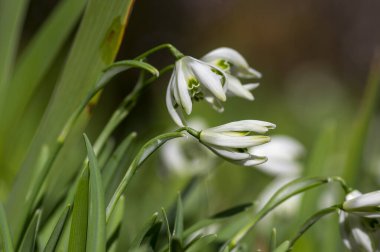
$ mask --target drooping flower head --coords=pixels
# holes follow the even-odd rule
[[[380,190],[376,191],[370,193],[362,194],[355,190],[352,194],[356,197],[351,196],[344,202],[343,207],[344,210],[364,217],[371,218],[380,218]]]
[[[351,251],[376,252],[380,251],[380,219],[371,214],[369,218],[360,216],[363,213],[357,214],[358,207],[367,206],[369,202],[362,202],[367,201],[369,196],[365,194],[363,195],[357,191],[353,191],[346,196],[346,200],[343,206],[343,210],[340,211],[339,216],[340,231],[341,233],[344,245]],[[353,213],[349,211],[354,210]]]
[[[177,125],[182,126],[186,125],[183,114],[183,110],[187,114],[191,114],[193,101],[198,101],[205,100],[219,111],[224,110],[220,102],[226,101],[226,78],[224,73],[216,67],[196,59],[189,56],[185,56],[177,61],[168,86],[166,96],[166,101],[167,107],[171,116]]]
[[[244,166],[254,166],[264,162],[268,159],[264,156],[258,156],[254,155],[248,151],[251,147],[260,145],[270,141],[270,137],[262,135],[266,133],[269,129],[274,129],[275,125],[271,123],[257,120],[242,120],[203,130],[200,132],[199,141],[202,143],[216,154],[229,161]]]
[[[242,84],[238,78],[247,79],[261,78],[261,73],[250,67],[248,63],[240,53],[233,49],[225,47],[221,47],[214,50],[208,53],[200,59],[215,66],[225,72],[227,79],[227,86],[228,90],[227,94],[234,96],[238,96],[249,100],[253,100],[254,98],[250,91],[256,88],[260,84],[256,83]]]

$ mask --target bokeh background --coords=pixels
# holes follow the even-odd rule
[[[355,1],[331,0],[293,0],[285,1],[263,0],[163,0],[136,1],[118,58],[123,59],[131,58],[158,44],[170,42],[187,55],[198,57],[217,47],[226,46],[234,48],[243,54],[251,66],[263,74],[260,87],[254,91],[255,101],[250,102],[235,98],[230,99],[225,106],[225,113],[219,114],[203,104],[196,104],[193,116],[204,120],[210,126],[241,119],[257,119],[277,123],[277,128],[272,134],[284,134],[295,138],[305,146],[306,152],[300,162],[305,169],[304,174],[309,174],[307,168],[311,153],[324,128],[334,128],[334,151],[320,170],[321,175],[340,175],[344,148],[358,112],[363,95],[372,58],[377,47],[380,43],[380,2],[375,0]],[[233,205],[255,200],[261,189],[274,178],[254,169],[239,167],[222,162],[203,179],[188,211],[188,221],[208,215]],[[135,180],[128,199],[127,220],[131,220],[122,227],[131,232],[155,211],[171,205],[177,192],[187,183],[189,178],[162,173],[162,160],[155,154]],[[165,103],[165,94],[169,73],[158,81],[146,92],[129,118],[118,130],[115,136],[116,141],[129,132],[138,131],[140,143],[159,133],[172,129],[174,125],[167,113]],[[136,73],[121,74],[114,80],[115,84],[106,88],[87,130],[93,136],[99,131],[113,110],[134,85]],[[363,174],[368,174],[360,180],[360,187],[363,191],[380,185],[380,135],[379,130],[380,124],[378,108],[371,124],[362,167]],[[337,225],[322,221],[313,231],[321,237],[307,236],[300,241],[298,251],[341,251]],[[32,0],[30,5],[22,39],[21,46],[26,45],[58,1],[44,0]],[[37,91],[35,101],[31,104],[30,129],[37,125],[36,119],[42,114],[53,88],[54,77],[46,76],[47,82]],[[279,240],[289,238],[288,234],[296,230],[293,223],[299,224],[303,221],[280,218],[274,225],[279,229]],[[264,228],[251,239],[257,249],[267,250],[265,241],[270,233],[270,228]],[[327,243],[325,250],[313,249],[312,242],[325,241],[320,231],[327,230],[328,223],[331,237],[339,240],[335,243]],[[153,66],[162,67],[174,61],[167,52],[161,52],[150,59]],[[51,71],[51,76],[58,72],[69,47],[69,41]],[[15,174],[13,170],[6,176],[9,185]],[[192,214],[191,205],[197,205],[200,213]],[[318,175],[318,167],[312,171]]]

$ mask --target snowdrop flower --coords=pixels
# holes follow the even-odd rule
[[[177,61],[168,86],[166,96],[166,105],[171,116],[177,125],[182,126],[186,125],[183,114],[183,110],[188,116],[192,110],[192,102],[195,101],[205,100],[213,106],[217,111],[222,112],[223,108],[220,102],[226,101],[226,87],[225,82],[226,78],[224,73],[220,70],[212,65],[196,59],[189,56],[185,56]]]
[[[380,190],[372,192],[369,193],[363,194],[357,191],[353,191],[349,198],[345,201],[343,205],[343,209],[347,212],[353,213],[364,217],[371,218],[380,218]]]
[[[251,154],[248,150],[249,148],[266,143],[270,141],[270,137],[257,134],[264,134],[270,129],[274,129],[275,125],[271,123],[262,121],[252,120],[242,120],[207,129],[200,132],[199,139],[203,144],[216,154],[229,161],[244,166],[254,166],[264,162],[268,159],[264,156],[258,156]]]
[[[269,175],[274,176],[273,181],[267,186],[263,190],[258,197],[259,208],[263,207],[266,202],[270,199],[276,191],[286,184],[300,176],[302,171],[302,166],[298,161],[305,152],[303,145],[293,138],[285,135],[279,135],[275,136],[272,136],[271,140],[268,144],[254,147],[252,147],[249,151],[255,155],[262,155],[265,153],[268,159],[266,163],[258,165],[256,168]],[[298,209],[300,204],[301,196],[297,195],[289,199],[284,202],[274,210],[272,212],[264,221],[264,225],[268,227],[272,227],[272,224],[276,216],[283,217],[288,217],[294,215]]]
[[[347,248],[351,251],[380,252],[380,218],[366,218],[356,214],[344,211],[344,205],[342,210],[340,211],[339,216],[340,231],[342,236],[343,242]],[[359,191],[354,191],[346,196],[346,202],[352,202],[351,200],[357,199],[363,195]]]
[[[251,83],[243,85],[238,78],[248,79],[257,78],[261,78],[261,74],[257,71],[249,66],[247,62],[242,55],[235,50],[230,48],[225,47],[221,47],[210,52],[201,58],[202,60],[211,64],[215,66],[224,71],[227,78],[227,86],[228,90],[227,94],[231,96],[238,96],[250,100],[254,100],[254,96],[249,92],[257,87],[258,87],[259,83]]]
[[[167,171],[183,177],[199,174],[203,174],[208,172],[211,168],[215,166],[216,162],[215,157],[210,150],[203,146],[199,146],[199,142],[194,139],[190,138],[178,138],[170,141],[165,144],[161,148],[160,156],[164,167]],[[196,130],[200,130],[205,127],[205,123],[201,120],[197,119],[193,119],[188,123],[192,128]]]
[[[295,139],[291,137],[283,135],[276,135],[271,137],[271,142],[267,144],[251,148],[250,151],[254,154],[260,156],[264,154],[268,157],[268,161],[265,163],[256,167],[263,172],[269,174],[267,175],[295,178],[299,176],[302,170],[301,164],[297,161],[305,154],[305,149],[302,144]]]

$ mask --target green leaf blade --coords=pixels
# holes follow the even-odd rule
[[[13,252],[14,250],[13,244],[9,227],[7,221],[5,210],[2,203],[0,201],[0,241],[2,242],[2,246],[4,250],[4,252]]]
[[[104,191],[102,183],[102,180],[95,153],[89,140],[87,136],[84,135],[87,151],[89,162],[90,172],[89,195],[89,208],[88,219],[87,236],[87,240],[86,251],[93,252],[106,252],[106,229],[105,208]]]
[[[86,251],[87,232],[88,220],[88,213],[89,193],[88,188],[89,190],[89,173],[88,168],[85,168],[81,176],[76,192],[74,199],[74,203],[73,208],[71,225],[69,238],[68,251]]]

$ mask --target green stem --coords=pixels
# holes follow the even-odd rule
[[[181,128],[173,132],[162,134],[158,136],[153,138],[143,145],[133,160],[128,169],[114,193],[107,207],[106,212],[106,220],[108,221],[118,201],[128,186],[131,180],[138,169],[145,160],[155,151],[163,144],[167,141],[175,138],[185,136],[181,132],[185,129]]]
[[[311,189],[327,183],[334,182],[338,182],[343,189],[346,193],[351,190],[346,184],[342,178],[338,177],[329,177],[327,178],[322,178],[317,180],[311,184],[300,189],[296,190],[280,200],[276,201],[277,197],[287,189],[293,185],[302,181],[304,179],[297,179],[285,185],[278,190],[276,192],[264,206],[242,229],[237,232],[229,242],[223,247],[227,246],[230,250],[236,247],[236,246],[255,225],[271,211],[283,202],[291,197],[304,192]]]
[[[140,60],[144,59],[150,55],[154,53],[163,49],[168,49],[177,60],[182,58],[183,56],[184,58],[184,54],[183,54],[176,48],[172,45],[168,43],[166,43],[157,46],[143,53],[135,58],[135,60]]]
[[[294,238],[290,240],[289,247],[288,251],[291,251],[293,246],[304,233],[318,221],[323,217],[331,213],[335,212],[340,209],[342,208],[341,204],[337,205],[334,205],[330,207],[323,209],[319,211],[313,215],[308,219],[307,219],[301,227],[299,231]]]

